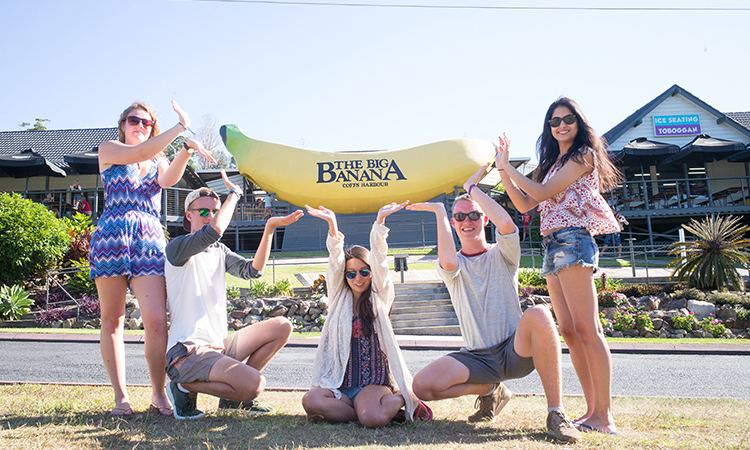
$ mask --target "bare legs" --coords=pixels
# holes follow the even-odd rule
[[[320,388],[312,389],[305,394],[302,400],[303,406],[310,420],[315,421],[324,421],[332,423],[359,421],[362,425],[368,428],[375,428],[388,425],[395,415],[405,404],[403,396],[399,393],[392,393],[389,387],[383,386],[371,385],[363,388],[356,396],[353,402],[346,396],[342,394],[340,399],[336,399],[330,389]]]
[[[167,338],[166,319],[166,294],[164,278],[155,274],[131,279],[131,284],[140,307],[145,331],[145,353],[152,389],[152,404],[159,406],[170,405],[165,390],[166,375],[164,369]],[[124,346],[123,334],[125,310],[125,300],[128,284],[126,276],[100,278],[95,279],[101,306],[101,318],[102,322],[100,344],[103,361],[115,393],[115,403],[118,408],[130,408],[130,404],[126,388]]]
[[[576,420],[603,431],[617,431],[611,411],[611,386],[612,368],[611,357],[599,319],[597,302],[592,269],[578,266],[574,266],[558,272],[558,277],[547,274],[548,288],[560,330],[570,351],[571,359],[584,392],[587,404],[587,412]]]
[[[209,381],[203,382],[183,383],[182,386],[189,391],[204,393],[230,400],[248,402],[256,398],[264,390],[266,383],[265,379],[260,372],[280,349],[287,343],[292,331],[292,325],[289,319],[278,317],[242,329],[237,332],[237,340],[236,359],[225,356],[212,367],[209,376]]]
[[[561,351],[559,341],[551,314],[547,308],[538,306],[529,309],[523,314],[517,327],[513,345],[516,353],[522,357],[532,357],[537,371],[541,379],[549,407],[562,406],[561,369]],[[488,395],[494,384],[484,384],[468,383],[470,371],[464,364],[449,356],[444,356],[429,364],[415,375],[413,383],[414,392],[417,397],[427,401],[458,397],[472,394],[481,396]]]

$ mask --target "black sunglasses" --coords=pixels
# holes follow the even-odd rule
[[[154,122],[151,120],[142,118],[135,116],[128,116],[126,119],[129,125],[133,126],[137,126],[140,122],[145,128],[149,128],[153,126]]]
[[[474,212],[466,213],[454,213],[453,216],[454,219],[460,222],[464,221],[466,217],[473,221],[479,220],[482,216],[484,214],[476,211],[472,211]]]
[[[215,215],[218,214],[219,210],[217,209],[200,208],[198,209],[189,209],[189,211],[198,211],[200,216],[206,218],[204,217],[208,217],[210,211],[211,212]]]
[[[570,125],[576,122],[577,119],[575,115],[571,114],[570,114],[561,118],[559,117],[555,117],[549,120],[548,121],[549,125],[554,128],[558,127],[563,121],[566,124]]]
[[[347,278],[351,280],[356,279],[357,271],[352,270],[354,271],[349,271],[345,272],[346,279]],[[370,269],[361,269],[360,268],[359,273],[363,278],[365,278],[369,277],[371,273]]]

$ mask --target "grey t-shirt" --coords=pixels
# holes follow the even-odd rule
[[[445,283],[449,291],[452,303],[457,314],[462,335],[468,349],[488,348],[505,340],[515,331],[522,313],[518,297],[518,268],[520,260],[520,250],[518,228],[512,234],[502,235],[496,230],[496,244],[492,244],[487,252],[476,256],[468,257],[458,252],[458,267],[452,271],[446,271],[440,266],[439,259],[436,265],[438,274]]]

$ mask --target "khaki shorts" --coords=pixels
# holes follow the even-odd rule
[[[214,364],[226,356],[236,360],[237,343],[239,334],[234,333],[225,338],[223,349],[207,345],[197,345],[189,341],[179,342],[167,351],[166,358],[166,373],[172,381],[180,383],[203,382],[209,381],[209,374]]]

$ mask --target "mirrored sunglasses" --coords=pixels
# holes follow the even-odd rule
[[[218,214],[219,210],[217,209],[200,208],[198,209],[189,209],[189,211],[198,211],[200,216],[203,217],[208,217],[210,211],[214,215]]]
[[[467,216],[470,220],[475,221],[479,220],[482,216],[483,214],[479,212],[475,211],[468,213],[455,213],[453,214],[453,218],[457,221],[461,222],[465,220]]]
[[[355,279],[357,274],[357,271],[346,271],[345,274],[346,278],[350,279],[351,280]],[[361,269],[360,271],[359,269],[359,274],[364,278],[366,278],[370,276],[371,272],[369,269]]]
[[[561,118],[559,117],[555,117],[549,120],[548,121],[551,127],[555,128],[557,127],[563,122],[566,124],[570,125],[576,122],[577,119],[575,115],[571,114],[570,114]]]
[[[154,122],[151,120],[142,118],[135,116],[128,116],[126,120],[128,124],[132,126],[136,126],[140,123],[143,124],[144,128],[149,128],[153,126]]]

